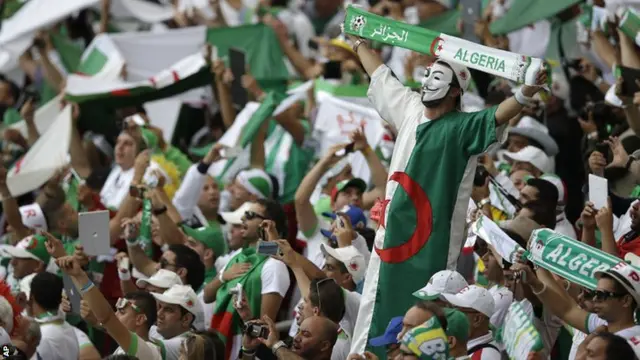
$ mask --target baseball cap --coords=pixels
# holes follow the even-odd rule
[[[458,82],[463,93],[467,92],[471,79],[471,75],[467,67],[452,62],[448,62],[443,60],[437,60],[437,62],[443,63],[448,65],[452,70]],[[445,4],[446,0],[440,0],[436,2],[441,2],[444,6],[449,6]]]
[[[221,212],[218,217],[219,221],[223,224],[242,225],[242,219],[245,214],[249,209],[251,205],[251,202],[244,202],[240,207],[233,211],[229,212]]]
[[[350,205],[347,205],[338,211],[334,213],[326,212],[321,214],[324,216],[335,220],[338,216],[337,217],[337,213],[344,213],[349,219],[353,228],[364,227],[367,223],[367,218],[364,213],[362,209],[358,207]],[[333,234],[331,230],[321,229],[321,233],[328,238],[332,238]]]
[[[174,272],[164,269],[160,269],[148,279],[139,279],[135,282],[138,287],[142,287],[146,283],[162,289],[168,289],[175,285],[182,285],[182,282],[179,276]]]
[[[421,360],[449,359],[449,348],[447,336],[440,323],[434,315],[427,322],[408,331],[403,337],[401,343],[405,346]],[[422,350],[429,350],[429,353],[426,353]]]
[[[394,344],[398,344],[398,335],[402,331],[403,325],[403,316],[398,316],[391,319],[383,335],[370,339],[369,345],[373,347],[383,347]]]
[[[509,130],[509,134],[516,134],[533,140],[541,146],[543,151],[549,156],[555,156],[558,152],[558,146],[554,139],[548,134],[549,130],[545,125],[529,116],[523,116],[516,126]]]
[[[473,309],[489,317],[493,315],[495,306],[494,299],[487,289],[476,285],[471,285],[464,288],[455,294],[442,294],[441,298],[456,307]]]
[[[331,202],[333,203],[339,193],[345,190],[350,187],[356,187],[364,193],[367,189],[367,185],[365,181],[359,178],[353,178],[351,179],[343,180],[337,183],[332,190],[331,195]]]
[[[513,161],[526,162],[531,164],[539,170],[544,173],[552,171],[551,166],[551,162],[549,158],[544,151],[536,147],[532,146],[527,146],[516,152],[505,152],[504,157]]]
[[[605,274],[612,278],[617,282],[624,287],[627,292],[631,295],[640,307],[640,280],[638,277],[638,273],[640,273],[640,268],[637,268],[623,261],[622,261],[609,269],[604,271],[596,271],[594,276],[598,279]]]
[[[189,285],[174,285],[162,294],[151,293],[156,299],[158,301],[169,304],[179,305],[191,313],[195,316],[201,316],[203,310],[195,292]]]
[[[252,168],[254,169],[244,170],[237,174],[236,179],[241,185],[245,187],[247,191],[261,199],[267,199],[272,198],[273,188],[273,184],[270,176],[264,171],[260,169]]]
[[[225,247],[224,238],[222,233],[219,227],[217,228],[209,226],[202,227],[198,228],[193,228],[186,226],[181,227],[187,236],[192,238],[198,242],[202,243],[206,248],[210,249],[214,252],[216,257],[223,255],[225,251]]]
[[[467,282],[461,274],[455,271],[447,270],[443,270],[434,274],[429,280],[426,286],[414,292],[413,296],[423,300],[434,300],[439,298],[441,294],[446,293],[451,294],[455,294],[468,285]]]
[[[325,245],[326,244],[321,244],[321,250],[325,256],[328,255],[343,263],[352,276],[354,283],[358,284],[364,279],[366,271],[366,263],[364,255],[359,252],[354,246],[349,246],[335,249]]]
[[[24,259],[32,259],[40,261],[47,265],[51,258],[45,247],[46,237],[42,235],[33,235],[24,238],[14,246],[8,246],[3,248],[3,251],[13,258]]]
[[[467,316],[459,310],[450,308],[444,308],[444,312],[447,320],[447,324],[446,335],[454,337],[458,341],[464,343],[468,341],[470,333],[470,325]]]

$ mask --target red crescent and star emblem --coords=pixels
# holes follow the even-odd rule
[[[436,37],[432,42],[430,46],[430,50],[431,54],[435,56],[439,56],[439,52],[443,49],[444,40],[440,37]]]
[[[416,212],[416,226],[414,232],[406,242],[400,245],[382,249],[375,246],[375,251],[383,262],[390,263],[398,263],[406,261],[415,255],[425,246],[429,239],[432,231],[433,218],[432,209],[429,199],[423,189],[407,174],[403,172],[395,172],[390,176],[389,181],[396,181],[404,190],[412,201]],[[386,207],[391,200],[385,200],[383,206],[380,226],[386,227],[385,217]]]

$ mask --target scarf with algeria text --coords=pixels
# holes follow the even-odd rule
[[[447,62],[452,62],[520,83],[535,85],[536,75],[544,64],[543,60],[484,46],[465,40],[434,31],[379,16],[350,5],[347,9],[344,24],[344,32],[353,35],[387,44],[412,50],[420,53],[433,55]],[[547,66],[547,72],[551,68]],[[549,82],[552,76],[548,76]]]

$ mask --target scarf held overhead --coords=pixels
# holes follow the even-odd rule
[[[535,85],[537,74],[544,64],[541,59],[531,57],[483,46],[472,42],[416,26],[378,16],[353,6],[348,6],[344,24],[344,32],[353,35],[391,45],[409,49],[418,52],[435,56],[445,61],[455,63],[520,83]]]

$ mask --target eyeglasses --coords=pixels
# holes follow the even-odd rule
[[[599,290],[594,290],[593,293],[593,300],[596,301],[605,301],[611,298],[620,298],[626,295],[627,294],[622,293],[618,293]]]
[[[321,313],[322,306],[321,305],[320,285],[325,282],[330,281],[336,282],[335,281],[335,280],[331,278],[325,278],[316,282],[316,291],[318,298],[318,312]]]
[[[595,292],[595,291],[589,289],[583,288],[580,291],[581,296],[586,299],[592,300],[594,298]]]
[[[244,215],[247,220],[252,220],[257,218],[263,220],[267,220],[268,218],[257,213],[253,211],[246,211]]]
[[[133,310],[137,313],[142,313],[142,309],[141,309],[128,299],[124,298],[119,298],[116,303],[116,309],[120,310],[124,310],[127,306],[128,305],[130,305]]]

